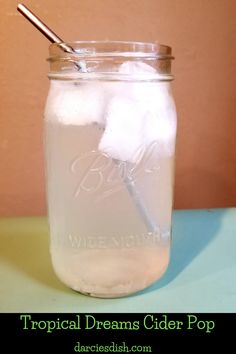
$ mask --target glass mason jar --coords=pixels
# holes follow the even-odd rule
[[[136,292],[147,287],[161,277],[167,269],[170,256],[175,144],[176,134],[176,111],[170,85],[173,78],[171,74],[171,47],[152,43],[93,41],[50,45],[50,88],[45,110],[45,143],[48,209],[50,233],[50,248],[53,266],[58,278],[65,284],[78,292],[97,297],[120,297]],[[74,49],[74,53],[67,53],[61,49],[63,45]]]

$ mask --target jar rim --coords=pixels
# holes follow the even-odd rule
[[[157,42],[149,42],[129,41],[107,40],[94,40],[90,41],[88,40],[86,41],[78,41],[64,42],[54,43],[49,46],[49,51],[50,57],[46,60],[50,61],[54,61],[63,58],[75,57],[84,59],[94,57],[118,57],[147,58],[167,60],[175,59],[172,55],[172,49],[170,46],[161,44]],[[72,52],[69,52],[64,48],[70,48]]]

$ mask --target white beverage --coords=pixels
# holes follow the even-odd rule
[[[103,297],[113,297],[124,296],[147,287],[162,276],[169,264],[173,191],[175,128],[175,115],[169,95],[163,105],[156,107],[163,115],[156,120],[152,111],[149,118],[145,112],[147,106],[155,106],[157,97],[150,98],[134,112],[129,101],[125,107],[126,98],[109,104],[117,91],[112,87],[118,87],[118,83],[86,84],[76,86],[73,81],[64,83],[56,82],[52,83],[45,113],[46,123],[46,150],[47,172],[48,206],[51,244],[50,248],[54,270],[59,278],[67,285],[77,291],[94,296]],[[134,129],[133,122],[128,122],[132,114],[139,119],[140,130]],[[126,83],[125,92],[133,92],[141,84]],[[114,111],[121,111],[123,103],[123,112],[128,111],[127,118],[114,116]],[[161,93],[160,84],[148,84],[147,88],[156,89]],[[134,155],[141,140],[139,154]],[[168,124],[162,121],[170,118]],[[156,135],[152,133],[159,127]],[[143,113],[138,117],[140,109]],[[166,83],[162,83],[164,90]],[[121,125],[115,127],[116,122]],[[122,90],[119,86],[119,95]]]

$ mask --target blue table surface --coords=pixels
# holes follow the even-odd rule
[[[49,252],[49,242],[47,222],[46,217],[8,218],[0,219],[0,312],[70,312],[74,313],[125,312],[136,312],[140,313],[153,312],[159,313],[192,312],[236,312],[236,207],[226,209],[190,210],[175,211],[173,217],[173,236],[171,260],[168,270],[162,278],[146,290],[125,298],[111,299],[97,299],[79,294],[63,285],[54,274],[51,264]]]

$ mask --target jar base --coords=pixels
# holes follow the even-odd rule
[[[84,250],[75,255],[69,254],[65,258],[65,252],[62,254],[54,253],[52,258],[54,270],[61,282],[78,292],[88,296],[100,298],[112,298],[125,297],[138,292],[148,287],[160,279],[165,272],[169,262],[169,247],[167,246],[152,248],[142,248],[119,250]]]
[[[143,286],[132,291],[120,293],[110,293],[96,292],[88,292],[81,289],[75,288],[69,285],[64,282],[63,283],[71,289],[77,293],[80,294],[90,297],[96,298],[105,299],[122,298],[131,296],[137,294],[142,291],[147,289],[160,280],[164,275],[165,274],[168,267],[168,265],[159,273],[159,277],[147,284]]]

